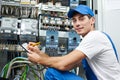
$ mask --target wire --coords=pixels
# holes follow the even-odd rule
[[[17,60],[20,60],[20,61],[28,61],[28,59],[23,57],[17,57],[11,60],[12,61],[5,65],[3,68],[1,72],[1,75],[2,77],[6,78],[6,76],[8,76],[8,74],[6,74],[10,72],[11,65],[12,66],[13,62],[17,61]],[[8,78],[8,77],[7,78]]]
[[[43,71],[43,70],[47,68],[43,66],[43,68],[39,69],[40,68],[37,69],[33,67],[28,64],[30,67],[31,68],[37,71]],[[40,66],[41,66],[41,65],[40,64]]]
[[[23,67],[27,65],[25,64],[19,64],[21,65],[14,66],[10,69],[12,69],[20,67]]]
[[[20,80],[26,80],[26,75],[28,71],[28,66],[25,66],[26,68],[21,77],[20,76]]]
[[[22,63],[31,64],[31,62],[27,61],[16,61],[12,63],[9,65],[8,71],[6,75],[6,78],[8,78],[10,74],[11,70],[13,64],[18,63]]]
[[[19,78],[21,80],[26,80],[27,79],[27,75],[30,70],[32,72],[35,79],[36,80],[40,80],[38,79],[42,80],[43,78],[44,73],[43,75],[43,70],[47,67],[45,67],[41,65],[35,65],[29,61],[28,60],[27,58],[21,57],[17,57],[13,59],[3,67],[1,74],[1,77],[5,78],[9,78],[9,76],[11,72],[12,69],[19,67],[24,67],[25,69],[21,76],[17,76],[14,80],[18,79]],[[39,76],[36,72],[36,71],[40,73],[41,75],[42,73],[42,75]],[[17,64],[17,66],[15,65],[14,67],[14,64]],[[37,68],[34,67],[37,66]],[[18,65],[19,64],[21,65]]]

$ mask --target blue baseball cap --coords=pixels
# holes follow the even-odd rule
[[[88,6],[84,5],[80,5],[75,8],[74,9],[70,9],[67,15],[68,15],[68,18],[72,18],[74,14],[74,12],[77,12],[81,14],[85,15],[89,14],[90,16],[94,16],[94,13],[93,12]]]

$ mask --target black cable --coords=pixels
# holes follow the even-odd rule
[[[29,51],[24,47],[22,45],[20,42],[18,42],[21,47],[27,52]]]
[[[21,32],[17,39],[18,40],[18,44],[27,52],[29,51],[24,47],[23,48],[22,42],[21,42],[19,37],[21,36]]]

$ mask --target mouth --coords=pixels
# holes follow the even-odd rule
[[[84,28],[82,27],[80,28],[75,28],[76,31],[80,31]]]

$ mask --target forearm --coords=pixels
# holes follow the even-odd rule
[[[41,51],[40,51],[38,47],[34,47],[28,46],[29,54],[28,55],[28,59],[32,62],[43,65],[48,67],[52,67],[60,70],[69,70],[76,66],[80,60],[81,60],[86,57],[83,53],[77,50],[75,50],[68,54],[64,56],[54,57],[56,56],[52,57],[51,57]]]
[[[64,66],[64,60],[63,62],[62,57],[44,57],[37,63],[48,67],[52,67],[57,69],[62,70]]]
[[[73,57],[75,57],[73,53],[68,55],[56,57],[55,56],[53,57],[48,56],[48,55],[41,51],[39,49],[37,46],[33,47],[32,45],[31,47],[29,43],[28,49],[29,53],[27,54],[28,56],[28,58],[31,62],[43,65],[49,67],[58,68],[56,69],[63,70],[67,70],[72,68],[73,64],[74,62],[75,64],[75,59],[77,59]]]
[[[70,62],[72,61],[68,59],[69,55],[65,55],[67,56],[53,57],[43,57],[38,63],[48,67],[52,67],[60,70],[69,70],[73,68],[78,66],[80,63],[80,61],[74,62]]]

